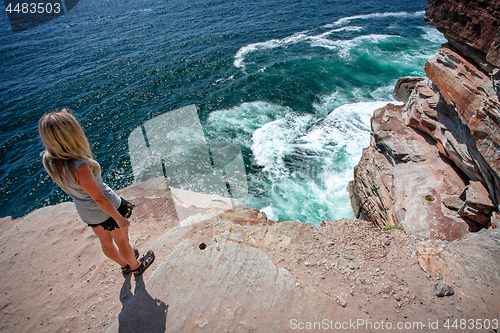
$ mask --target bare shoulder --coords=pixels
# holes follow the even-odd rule
[[[81,177],[86,177],[91,176],[93,179],[94,177],[93,173],[90,167],[87,163],[81,163],[77,168],[76,170],[79,177],[81,180]]]
[[[93,196],[103,194],[99,186],[90,166],[86,163],[82,163],[77,169],[78,178],[81,188],[86,192],[93,197]]]

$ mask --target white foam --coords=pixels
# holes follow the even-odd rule
[[[275,211],[272,206],[268,206],[259,210],[263,212],[266,214],[266,215],[268,219],[270,219],[277,220],[278,218],[276,214],[275,215]]]
[[[234,58],[234,66],[238,68],[245,69],[245,65],[244,60],[247,54],[257,51],[264,50],[272,49],[284,46],[291,44],[295,44],[308,38],[310,38],[305,34],[309,31],[305,31],[303,32],[297,33],[291,36],[286,37],[282,39],[274,39],[263,42],[256,43],[250,44],[239,49]]]
[[[352,169],[359,160],[362,149],[369,145],[370,119],[374,110],[387,104],[387,101],[378,101],[347,104],[337,108],[310,128],[310,124],[318,119],[312,115],[303,115],[293,112],[287,113],[285,117],[267,123],[255,131],[252,137],[252,151],[256,163],[262,166],[268,180],[272,184],[265,190],[272,203],[264,209],[273,216],[286,215],[286,206],[282,201],[284,196],[288,201],[288,210],[292,211],[290,218],[301,220],[300,216],[307,216],[308,222],[316,223],[315,219],[351,217],[352,212],[348,203],[349,198],[345,189],[349,181],[353,178]],[[310,207],[296,206],[292,203],[302,197],[309,197],[308,201],[326,209],[324,214],[316,212]],[[325,104],[330,103],[336,96],[333,94],[323,99]],[[295,166],[289,157],[300,158]],[[301,213],[299,207],[305,211]],[[318,105],[318,108],[327,107]]]
[[[335,33],[346,31],[360,31],[364,29],[363,27],[357,26],[346,26],[348,27],[344,27],[336,29],[331,30],[323,33],[315,37],[320,38],[324,38]]]
[[[261,101],[243,103],[233,108],[218,110],[210,113],[205,125],[205,129],[210,136],[217,137],[218,139],[234,143],[244,147],[250,148],[252,143],[252,136],[256,129],[260,128],[266,124],[284,117],[286,113],[291,112],[289,108]]]
[[[352,169],[359,160],[363,148],[367,147],[370,139],[370,119],[374,110],[386,105],[389,101],[364,102],[341,105],[328,113],[336,102],[338,94],[334,93],[321,98],[321,102],[315,105],[316,115],[299,113],[285,107],[264,102],[245,103],[230,109],[212,112],[208,119],[208,132],[217,131],[217,138],[230,141],[251,149],[254,163],[263,167],[261,174],[249,174],[252,183],[263,191],[263,197],[249,197],[249,201],[256,204],[272,219],[291,219],[318,224],[322,219],[335,219],[353,216],[346,187],[353,177]],[[230,133],[225,139],[223,133]],[[307,197],[307,204],[302,200]]]
[[[391,37],[400,38],[400,36],[393,35],[373,34],[360,36],[349,40],[336,40],[334,41],[322,38],[311,38],[311,46],[318,47],[325,47],[325,48],[338,50],[341,57],[344,57],[348,56],[350,51],[358,46],[364,42],[370,42],[375,44],[386,39]]]
[[[312,106],[315,110],[315,113],[320,116],[325,117],[333,110],[331,107],[337,100],[338,91],[336,91],[331,94],[323,96],[320,96],[319,98],[321,102],[319,103],[314,102]]]
[[[367,40],[377,42],[391,35],[381,35],[373,34],[362,36],[349,40],[333,40],[326,38],[335,33],[346,31],[360,31],[365,28],[358,26],[352,26],[338,27],[348,23],[354,20],[364,20],[374,18],[399,17],[419,17],[424,15],[424,11],[412,12],[414,13],[404,12],[398,12],[376,13],[346,17],[338,20],[331,24],[326,25],[321,28],[336,28],[317,35],[311,34],[311,30],[299,32],[287,37],[280,39],[273,39],[263,42],[253,43],[245,46],[239,49],[234,57],[234,66],[244,71],[246,70],[246,66],[245,59],[250,53],[284,47],[302,42],[309,42],[312,47],[324,47],[330,49],[348,48],[349,49],[357,45],[358,42]],[[343,50],[341,56],[346,55],[347,51]]]
[[[368,146],[369,142],[370,120],[374,110],[384,106],[389,102],[385,101],[378,101],[376,102],[363,102],[344,105],[335,109],[325,118],[319,122],[308,131],[308,133],[300,138],[301,142],[309,147],[315,147],[319,151],[330,151],[333,153],[343,150],[347,151],[353,155],[359,155],[362,148]]]
[[[245,58],[248,54],[259,51],[268,50],[280,47],[284,47],[302,42],[308,42],[311,47],[322,47],[330,49],[340,50],[340,56],[345,57],[351,49],[366,41],[376,43],[390,37],[394,37],[399,38],[400,36],[394,35],[372,34],[361,36],[348,40],[333,40],[326,38],[328,36],[336,32],[343,31],[359,31],[363,29],[359,27],[344,27],[346,28],[336,29],[314,36],[315,35],[309,36],[303,33],[299,33],[280,40],[276,39],[270,40],[265,42],[250,44],[239,49],[234,58],[234,66],[245,71],[246,67]]]
[[[402,104],[404,104],[396,100],[393,94],[394,88],[396,84],[396,80],[389,85],[379,87],[370,93],[370,96],[375,100],[386,100],[386,99],[390,100],[393,104],[397,104],[397,105]]]
[[[425,15],[425,11],[420,11],[411,13],[402,11],[404,12],[397,12],[375,13],[345,17],[338,20],[333,23],[322,26],[325,28],[330,28],[340,26],[350,22],[354,20],[363,20],[375,18],[398,17],[421,17]]]
[[[234,75],[232,75],[226,78],[217,79],[213,84],[214,85],[221,83],[226,82],[232,81],[234,79]]]
[[[293,141],[302,133],[306,130],[312,119],[312,115],[304,115],[294,112],[290,112],[283,118],[267,123],[253,133],[252,138],[253,143],[251,147],[254,157],[256,163],[264,167],[263,171],[268,172],[270,177],[280,177],[284,172],[284,162],[283,158],[293,152]]]
[[[420,27],[424,32],[423,38],[428,40],[433,43],[437,43],[441,44],[446,42],[447,41],[443,34],[433,27]]]

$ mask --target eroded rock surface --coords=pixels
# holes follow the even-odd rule
[[[426,74],[439,90],[447,108],[454,118],[455,123],[460,122],[462,128],[459,132],[449,128],[453,135],[457,137],[464,134],[468,136],[464,142],[473,162],[474,170],[458,165],[474,180],[479,180],[486,184],[496,203],[500,202],[500,103],[491,78],[479,69],[476,64],[469,61],[457,51],[445,45],[440,50],[434,58],[427,62],[425,66]]]
[[[453,240],[468,234],[469,226],[457,212],[442,204],[442,199],[461,195],[466,185],[449,161],[441,156],[435,145],[429,144],[430,139],[404,124],[401,106],[390,105],[375,111],[372,121],[372,142],[369,148],[364,150],[361,160],[354,170],[355,179],[353,190],[366,217],[379,226],[404,226],[411,233],[425,238]]]
[[[454,240],[463,237],[466,233],[497,225],[498,204],[500,200],[500,92],[498,60],[500,15],[498,1],[453,1],[443,2],[430,0],[426,9],[426,20],[442,31],[450,42],[441,47],[437,54],[425,64],[425,70],[428,78],[423,80],[405,79],[398,81],[394,94],[407,103],[401,110],[389,105],[376,111],[372,119],[372,138],[370,146],[363,153],[360,163],[355,169],[355,180],[350,186],[351,200],[357,217],[365,217],[377,225],[405,225],[409,232],[432,239]]]
[[[397,99],[402,102],[406,103],[408,100],[417,83],[423,80],[423,78],[401,78],[400,80],[399,78],[394,89],[394,94]]]
[[[425,20],[430,24],[435,26],[451,41],[463,48],[465,53],[469,53],[476,58],[482,58],[490,64],[484,64],[488,67],[492,65],[500,68],[500,2],[493,0],[488,0],[484,1],[480,0],[472,1],[461,0],[457,1],[450,1],[428,0],[426,11]],[[475,50],[478,52],[473,52],[469,50]]]
[[[458,297],[468,300],[474,303],[485,311],[489,308],[500,309],[500,298],[498,298],[499,286],[496,281],[500,280],[500,273],[498,269],[498,263],[500,259],[500,253],[497,249],[500,245],[500,229],[490,230],[484,229],[477,233],[470,234],[459,240],[453,242],[427,241],[420,243],[417,249],[419,263],[423,270],[442,281],[446,281],[453,284]],[[476,289],[478,294],[469,293],[472,288]],[[481,302],[476,299],[477,295],[481,294]],[[478,270],[478,266],[483,268]]]
[[[374,332],[368,323],[411,321],[434,321],[449,317],[464,319],[470,316],[493,319],[498,317],[498,300],[493,296],[500,281],[493,262],[499,246],[495,229],[481,232],[481,243],[470,253],[464,241],[459,251],[450,251],[442,242],[441,251],[427,250],[441,243],[419,244],[421,238],[396,230],[384,231],[365,221],[350,219],[324,222],[318,226],[293,221],[277,223],[258,211],[238,208],[224,199],[168,189],[163,179],[158,178],[120,190],[120,194],[136,205],[131,218],[130,237],[132,245],[142,253],[149,249],[155,250],[156,261],[140,278],[121,274],[119,267],[102,254],[97,238],[79,218],[72,202],[43,208],[19,219],[1,218],[0,239],[4,247],[0,253],[1,272],[2,316],[0,330],[7,332],[82,332],[189,332],[282,332],[302,329],[311,331],[330,330],[355,323],[355,331]],[[455,290],[455,295],[435,299],[436,284],[447,284]],[[489,249],[485,260],[474,260],[484,246]],[[458,278],[447,275],[450,271],[459,274]],[[181,204],[186,210],[175,209],[175,204]],[[451,268],[438,261],[443,257]],[[429,272],[424,273],[418,262]]]

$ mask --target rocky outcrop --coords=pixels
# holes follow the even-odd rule
[[[425,64],[427,80],[407,79],[398,81],[394,94],[406,104],[403,108],[388,106],[376,111],[372,119],[372,140],[354,171],[355,179],[350,186],[352,202],[358,217],[364,217],[378,225],[403,225],[411,232],[420,236],[433,239],[454,240],[462,237],[469,232],[495,226],[500,198],[500,96],[498,52],[500,37],[499,23],[500,14],[498,1],[451,1],[443,2],[430,0],[426,8],[426,20],[444,33],[449,42],[441,47],[437,54]]]
[[[0,218],[0,263],[4,269],[0,272],[2,303],[0,331],[11,332],[143,332],[262,332],[355,330],[372,333],[375,323],[419,322],[425,317],[425,323],[452,316],[461,320],[469,316],[494,319],[498,314],[498,298],[495,294],[500,283],[500,276],[493,268],[498,258],[498,230],[491,234],[484,232],[455,245],[438,242],[417,243],[422,239],[397,230],[384,231],[360,220],[323,221],[320,226],[292,221],[277,223],[268,219],[263,213],[247,208],[243,204],[225,198],[169,188],[162,177],[120,189],[119,194],[135,204],[129,231],[131,244],[142,253],[151,248],[156,254],[156,261],[141,277],[123,276],[118,266],[103,256],[96,236],[79,218],[73,203],[64,203],[39,209],[20,219]],[[456,295],[434,300],[435,289],[439,283],[454,289]],[[469,260],[483,247],[489,247],[481,260]]]
[[[444,197],[459,197],[466,186],[464,180],[457,174],[456,169],[441,156],[435,145],[431,145],[421,133],[405,125],[402,116],[402,106],[389,105],[376,111],[372,119],[372,144],[363,153],[361,160],[354,170],[355,181],[353,189],[368,220],[372,221],[380,227],[387,226],[405,226],[408,232],[421,237],[451,240],[459,238],[468,233],[469,225],[454,211],[441,203]]]
[[[473,1],[461,0],[456,1],[428,0],[425,18],[426,22],[436,27],[452,43],[460,48],[463,54],[470,56],[485,69],[492,69],[500,67],[500,2],[493,0],[477,0]]]
[[[407,102],[417,83],[425,79],[422,78],[401,78],[400,80],[399,78],[394,89],[394,94],[397,99],[405,103]]]
[[[470,166],[463,165],[459,160],[457,164],[472,180],[479,180],[485,184],[497,203],[500,203],[500,102],[491,78],[478,68],[476,64],[470,61],[462,54],[445,44],[434,58],[427,62],[425,66],[426,74],[439,90],[443,103],[446,107],[446,113],[457,128],[440,129],[441,132],[449,131],[461,141],[463,151],[467,150],[471,158],[467,162]],[[451,144],[444,147],[446,155],[453,155],[459,148]],[[434,133],[433,137],[437,138],[440,134]],[[443,127],[449,124],[443,122]]]

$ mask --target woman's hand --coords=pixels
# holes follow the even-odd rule
[[[121,218],[117,220],[116,221],[119,227],[121,228],[125,228],[130,226],[130,221],[124,217],[122,215]]]

